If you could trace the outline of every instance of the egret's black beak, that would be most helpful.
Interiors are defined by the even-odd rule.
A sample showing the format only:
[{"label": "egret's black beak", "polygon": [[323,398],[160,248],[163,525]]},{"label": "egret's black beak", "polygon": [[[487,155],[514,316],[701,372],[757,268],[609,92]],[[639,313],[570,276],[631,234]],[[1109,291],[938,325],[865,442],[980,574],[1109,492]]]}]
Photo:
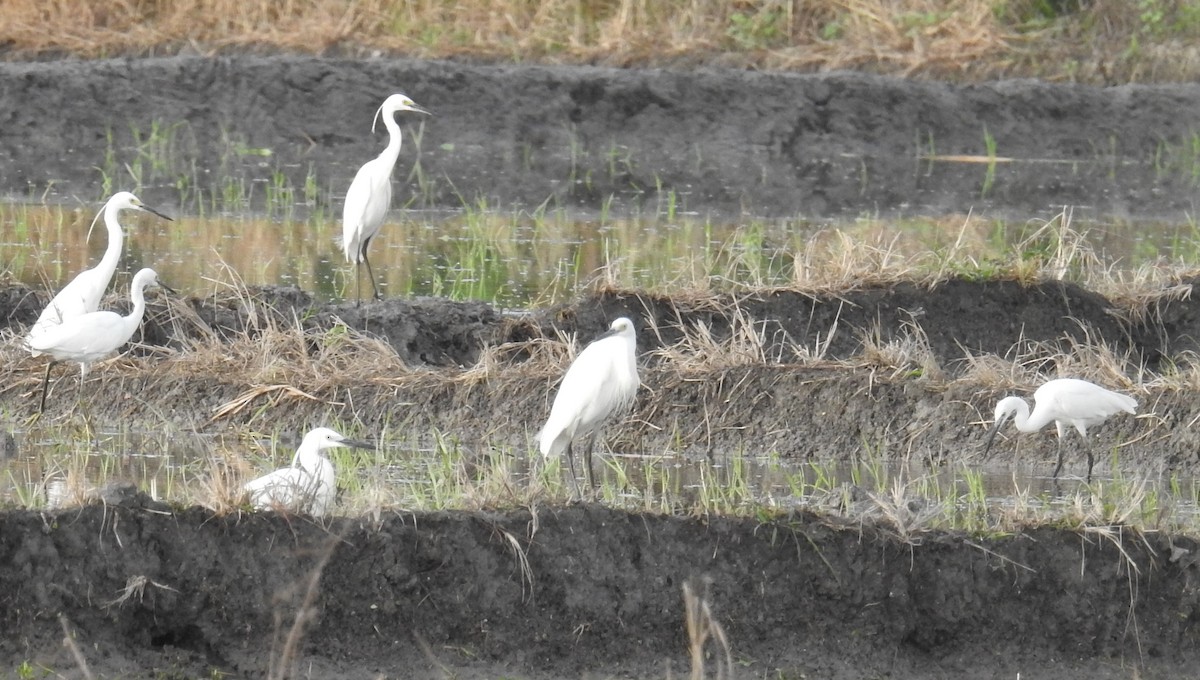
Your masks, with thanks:
[{"label": "egret's black beak", "polygon": [[348,439],[344,439],[339,443],[348,447],[367,450],[374,450],[376,447],[374,443]]},{"label": "egret's black beak", "polygon": [[173,219],[162,213],[150,207],[143,204],[144,205],[138,206],[144,211],[148,212],[168,221],[173,221]]},{"label": "egret's black beak", "polygon": [[984,458],[986,458],[997,434],[1008,421],[1010,416],[1006,414],[997,418],[989,434],[984,450]]},{"label": "egret's black beak", "polygon": [[406,108],[406,110],[427,115],[432,116],[432,113],[416,105],[413,105]]},{"label": "egret's black beak", "polygon": [[173,295],[178,295],[178,292],[160,281],[156,284],[165,291]]}]

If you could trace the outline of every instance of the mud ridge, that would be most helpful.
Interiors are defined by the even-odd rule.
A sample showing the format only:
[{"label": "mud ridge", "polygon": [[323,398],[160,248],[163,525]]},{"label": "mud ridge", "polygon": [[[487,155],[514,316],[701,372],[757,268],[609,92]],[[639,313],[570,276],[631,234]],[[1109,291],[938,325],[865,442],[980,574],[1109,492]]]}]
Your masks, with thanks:
[{"label": "mud ridge", "polygon": [[[1162,154],[1189,148],[1200,91],[1198,84],[1101,87],[1054,85],[1031,80],[955,85],[846,72],[803,74],[711,69],[688,71],[474,64],[397,59],[357,60],[285,56],[174,57],[0,64],[0,192],[41,196],[49,186],[64,196],[94,196],[106,158],[136,159],[151,129],[170,130],[172,167],[144,177],[142,199],[162,208],[182,199],[172,188],[177,176],[261,179],[265,166],[301,187],[313,172],[318,186],[346,187],[359,161],[377,154],[378,141],[365,133],[384,94],[401,89],[435,114],[406,148],[405,167],[419,164],[423,185],[413,177],[404,192],[425,206],[459,208],[484,200],[490,206],[533,208],[542,205],[598,210],[613,196],[615,209],[645,211],[676,200],[681,209],[705,213],[820,216],[988,211],[1027,218],[1073,204],[1099,215],[1171,216],[1183,221],[1197,210],[1190,171],[1161,167]],[[1017,161],[993,166],[923,160],[933,156],[986,155],[988,137],[995,141],[991,152]]]},{"label": "mud ridge", "polygon": [[[593,676],[656,677],[686,673],[688,662],[682,588],[685,582],[704,597],[730,642],[740,675],[839,678],[956,675],[1003,677],[1034,669],[1060,678],[1126,678],[1135,666],[1150,674],[1196,662],[1196,543],[1153,536],[1047,530],[992,540],[940,534],[899,535],[885,528],[843,525],[803,513],[764,523],[746,519],[633,515],[600,507],[546,508],[511,512],[385,515],[376,522],[346,518],[325,526],[277,516],[215,517],[199,509],[173,510],[128,493],[112,503],[56,513],[4,512],[0,546],[1,624],[11,632],[0,641],[0,654],[62,668],[71,667],[56,612],[68,612],[79,645],[116,677],[194,677],[218,670],[230,677],[258,677],[300,608],[313,571],[326,559],[295,666],[319,677],[493,677],[498,674],[537,678]],[[230,544],[262,546],[261,550],[229,552]]]}]

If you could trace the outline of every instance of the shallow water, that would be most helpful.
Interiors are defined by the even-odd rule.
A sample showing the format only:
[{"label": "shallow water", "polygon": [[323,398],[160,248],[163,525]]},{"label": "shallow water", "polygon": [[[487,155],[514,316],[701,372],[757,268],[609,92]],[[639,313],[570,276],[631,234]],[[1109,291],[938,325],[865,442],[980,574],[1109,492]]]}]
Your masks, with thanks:
[{"label": "shallow water", "polygon": [[[933,269],[948,261],[994,262],[1033,257],[1047,259],[1066,257],[1073,268],[1094,260],[1117,272],[1145,266],[1184,266],[1198,262],[1195,223],[1119,220],[1089,215],[1087,210],[1051,211],[1016,222],[990,218],[982,214],[884,219],[868,216],[853,220],[829,221],[740,219],[720,221],[677,212],[668,204],[649,214],[621,217],[560,212],[502,212],[482,207],[456,212],[397,211],[368,251],[384,295],[434,295],[521,307],[565,299],[596,279],[643,289],[693,289],[789,285],[837,267],[837,262],[870,251],[881,267]],[[202,296],[248,285],[295,285],[325,301],[354,296],[354,270],[340,251],[340,221],[328,212],[300,207],[274,216],[177,216],[171,223],[143,214],[123,214],[126,235],[116,288],[127,286],[129,275],[144,266],[154,267],[168,285],[186,294]],[[5,268],[24,283],[54,291],[82,269],[97,264],[107,245],[106,230],[99,224],[86,241],[97,204],[49,205],[0,202],[0,250]],[[362,285],[370,291],[364,270]]]},{"label": "shallow water", "polygon": [[[1059,480],[1049,478],[1050,464],[955,466],[934,468],[902,461],[843,463],[787,460],[773,456],[731,455],[712,459],[667,455],[614,453],[596,456],[593,463],[599,498],[612,505],[651,512],[756,512],[755,508],[809,509],[856,517],[877,517],[924,527],[985,528],[999,523],[1106,512],[1129,524],[1195,526],[1200,519],[1200,480],[1098,474],[1090,485],[1067,470]],[[0,461],[0,506],[39,508],[69,507],[98,498],[113,483],[132,483],[153,498],[172,503],[215,505],[244,481],[290,462],[296,442],[264,437],[249,439],[180,433],[97,433],[65,443],[48,436],[16,431],[8,458]],[[333,450],[331,457],[339,471],[339,514],[361,514],[381,507],[420,510],[468,507],[491,494],[501,500],[530,484],[548,486],[552,495],[566,498],[574,493],[565,461],[556,461],[547,468],[537,454],[481,452],[386,442],[373,452]],[[582,467],[578,467],[579,485],[587,488]]]}]

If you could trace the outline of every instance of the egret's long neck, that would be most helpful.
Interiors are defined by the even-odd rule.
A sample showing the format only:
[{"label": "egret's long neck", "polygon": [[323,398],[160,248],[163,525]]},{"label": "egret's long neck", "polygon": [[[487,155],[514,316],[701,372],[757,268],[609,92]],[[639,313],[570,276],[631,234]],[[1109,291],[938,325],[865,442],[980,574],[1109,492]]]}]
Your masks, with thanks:
[{"label": "egret's long neck", "polygon": [[402,142],[402,134],[399,126],[394,117],[395,112],[385,112],[382,116],[384,124],[389,134],[389,140],[388,144],[378,157],[382,159],[386,159],[389,165],[394,165],[400,153]]},{"label": "egret's long neck", "polygon": [[1016,408],[1016,412],[1013,419],[1014,424],[1017,429],[1022,432],[1034,432],[1040,430],[1053,419],[1046,417],[1042,413],[1038,413],[1035,417],[1031,419],[1028,405],[1024,400],[1020,400]]},{"label": "egret's long neck", "polygon": [[104,219],[108,234],[108,243],[104,254],[96,269],[109,272],[109,278],[115,272],[123,246],[123,231],[117,219],[121,208],[110,203],[104,210]]},{"label": "egret's long neck", "polygon": [[319,464],[320,458],[320,454],[315,445],[311,445],[303,441],[295,455],[292,463],[293,467],[299,467],[311,473],[315,472]]},{"label": "egret's long neck", "polygon": [[135,277],[130,293],[133,304],[132,310],[124,319],[130,336],[140,324],[144,315],[146,304],[144,289],[149,284],[145,281]]}]

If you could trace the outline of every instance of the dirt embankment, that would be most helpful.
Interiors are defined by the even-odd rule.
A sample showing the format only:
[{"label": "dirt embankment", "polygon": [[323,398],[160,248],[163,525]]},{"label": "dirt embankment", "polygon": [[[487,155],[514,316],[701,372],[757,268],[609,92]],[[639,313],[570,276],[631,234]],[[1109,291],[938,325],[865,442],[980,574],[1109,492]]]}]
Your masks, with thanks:
[{"label": "dirt embankment", "polygon": [[[721,70],[682,71],[488,65],[385,59],[362,61],[293,57],[242,57],[0,63],[0,189],[14,194],[41,196],[47,187],[64,196],[96,197],[106,171],[111,180],[127,176],[126,164],[144,167],[142,199],[161,207],[180,201],[175,182],[258,181],[278,171],[302,188],[311,172],[317,186],[341,194],[360,162],[379,153],[379,136],[369,134],[371,117],[387,93],[403,91],[433,112],[419,136],[409,135],[400,167],[419,166],[421,173],[396,172],[420,205],[456,208],[485,198],[491,206],[535,207],[544,204],[597,210],[612,195],[617,209],[655,209],[673,193],[682,209],[717,213],[809,216],[987,211],[1026,217],[1069,204],[1104,215],[1182,215],[1195,212],[1194,169],[1188,159],[1200,104],[1200,86],[1193,84],[1106,87],[1056,86],[1030,80],[962,85],[914,81],[845,72],[812,75]],[[990,139],[996,165],[922,161],[930,155],[988,155]]]},{"label": "dirt embankment", "polygon": [[[765,523],[745,519],[638,516],[599,507],[543,508],[531,513],[402,515],[334,521],[329,527],[276,516],[214,517],[195,509],[175,513],[133,495],[116,505],[48,514],[8,512],[0,539],[0,586],[4,591],[2,657],[71,668],[57,613],[69,617],[76,645],[111,677],[210,677],[261,677],[269,659],[278,660],[299,620],[305,637],[291,660],[301,677],[665,677],[684,675],[689,665],[683,584],[698,593],[728,640],[737,677],[1031,677],[1088,678],[1167,677],[1197,661],[1195,622],[1200,613],[1195,585],[1197,544],[1188,540],[1043,530],[992,540],[933,534],[902,537],[868,526],[845,526],[804,514]],[[709,670],[722,663],[720,648],[711,638],[706,646]]]},{"label": "dirt embankment", "polygon": [[[408,514],[336,519],[327,527],[282,516],[218,517],[114,491],[106,504],[49,513],[8,510],[0,517],[0,666],[6,672],[27,660],[70,675],[78,663],[61,647],[63,614],[81,653],[101,677],[262,677],[282,652],[314,575],[319,575],[294,661],[310,677],[661,677],[682,674],[687,663],[682,583],[696,584],[730,641],[738,677],[1181,677],[1198,664],[1195,541],[1112,528],[1038,529],[1003,538],[919,533],[800,515],[764,521],[631,515],[593,506],[484,513]],[[239,57],[209,60],[184,58],[0,65],[0,186],[10,194],[38,193],[52,182],[66,194],[94,196],[111,130],[117,155],[135,153],[134,132],[184,120],[169,154],[195,160],[201,172],[262,177],[262,156],[239,157],[228,140],[272,152],[271,162],[301,185],[311,163],[322,185],[345,186],[356,163],[378,151],[366,123],[385,92],[401,88],[438,115],[412,150],[428,182],[418,192],[432,206],[485,196],[497,206],[557,203],[594,209],[611,193],[632,208],[674,191],[690,209],[775,215],[984,208],[1031,214],[1056,204],[1083,203],[1110,214],[1179,214],[1195,207],[1189,175],[1141,163],[1190,139],[1200,91],[1196,86],[1088,88],[1012,82],[959,87],[846,74],[807,76],[711,71],[692,73]],[[975,460],[997,390],[957,378],[970,370],[964,355],[1022,355],[1046,369],[1076,345],[1104,346],[1133,366],[1164,369],[1196,350],[1200,315],[1187,295],[1165,298],[1142,315],[1075,285],[950,281],[930,289],[906,284],[822,296],[783,292],[696,302],[617,293],[514,321],[479,303],[394,299],[378,305],[316,307],[298,290],[265,289],[254,316],[240,302],[190,301],[186,324],[155,301],[143,341],[178,351],[199,331],[230,341],[264,332],[253,318],[331,328],[335,318],[388,341],[408,367],[366,384],[295,385],[318,399],[263,395],[274,426],[299,429],[328,418],[456,432],[465,443],[523,447],[544,417],[558,370],[531,370],[526,341],[574,331],[585,342],[621,313],[637,322],[646,386],[617,447],[779,451],[788,456],[849,457],[864,447],[935,462]],[[246,375],[171,375],[158,352],[135,351],[130,359],[98,369],[86,388],[108,418],[149,426],[212,430],[261,418],[256,407],[213,421],[214,410],[253,387]],[[1200,449],[1192,428],[1200,405],[1191,391],[1137,388],[1143,417],[1115,420],[1094,432],[1098,448],[1121,443],[1119,465],[1194,474]],[[692,348],[703,365],[682,368],[664,353],[701,321],[721,340],[748,318],[762,340],[731,354]],[[10,349],[0,403],[15,420],[32,414],[41,365]],[[984,153],[985,129],[1000,155],[1073,161],[1068,164],[999,164],[984,196],[984,173],[917,161],[920,154]],[[27,288],[0,289],[1,317],[16,334],[36,316],[39,301]],[[929,360],[866,358],[868,346],[892,343]],[[503,347],[494,371],[465,376],[487,347]],[[1022,441],[1022,455],[1050,456],[1053,438]],[[802,364],[803,354],[821,354],[826,363]],[[52,399],[51,419],[69,406]]]}]

